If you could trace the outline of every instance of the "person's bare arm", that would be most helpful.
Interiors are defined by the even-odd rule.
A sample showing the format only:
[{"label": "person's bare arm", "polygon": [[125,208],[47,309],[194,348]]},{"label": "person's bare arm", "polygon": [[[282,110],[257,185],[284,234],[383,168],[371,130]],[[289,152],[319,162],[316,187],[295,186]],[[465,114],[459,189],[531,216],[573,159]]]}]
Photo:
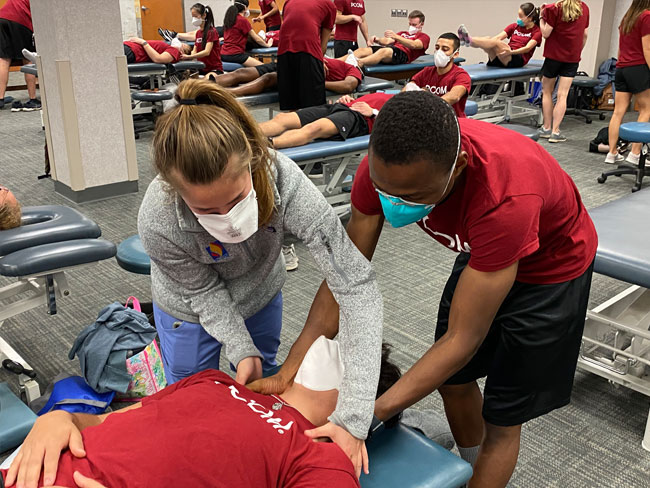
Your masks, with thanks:
[{"label": "person's bare arm", "polygon": [[195,44],[192,54],[188,55],[182,55],[182,59],[199,59],[204,57],[209,56],[213,48],[213,42],[208,42],[203,50],[197,52],[197,45]]},{"label": "person's bare arm", "polygon": [[362,16],[361,17],[362,21],[360,25],[361,32],[364,39],[368,47],[371,43],[369,35],[368,27],[365,15],[364,15]]},{"label": "person's bare arm", "polygon": [[492,38],[499,41],[502,41],[508,38],[507,32],[503,31],[497,35]]},{"label": "person's bare arm", "polygon": [[198,30],[195,30],[195,31],[183,33],[177,33],[177,38],[182,41],[195,41],[196,39],[196,34]]},{"label": "person's bare arm", "polygon": [[650,66],[650,33],[649,35],[643,36],[642,39],[642,45],[644,54],[644,58],[649,68]]},{"label": "person's bare arm", "polygon": [[[316,295],[311,307],[304,327],[291,349],[279,372],[272,377],[260,380],[247,385],[252,390],[267,394],[272,393],[281,393],[292,383],[304,356],[311,345],[319,336],[324,335],[331,340],[338,332],[339,307],[325,281],[323,281]],[[375,215],[364,215],[352,205],[351,210],[351,217],[346,229],[349,237],[355,245],[366,258],[372,260],[381,232],[384,220],[383,214]]]},{"label": "person's bare arm", "polygon": [[398,35],[392,31],[386,31],[385,34],[389,39],[391,39],[395,42],[401,44],[410,49],[422,49],[423,45],[422,41],[418,39],[407,39],[403,37]]},{"label": "person's bare arm", "polygon": [[550,25],[542,18],[541,20],[540,18],[540,28],[543,38],[546,39],[550,36],[554,28]]},{"label": "person's bare arm", "polygon": [[263,21],[264,19],[272,16],[279,12],[279,8],[276,3],[277,2],[272,2],[271,5],[272,8],[266,14],[260,15],[253,19],[254,23],[255,22]]},{"label": "person's bare arm", "polygon": [[582,48],[584,49],[585,46],[588,38],[588,29],[585,29],[583,35],[583,39]]},{"label": "person's bare arm", "polygon": [[494,272],[479,272],[467,266],[461,274],[451,304],[448,331],[385,393],[376,402],[375,413],[378,418],[386,420],[428,395],[469,362],[482,343],[500,306],[514,283],[518,267],[518,262],[502,270]]},{"label": "person's bare arm", "polygon": [[263,40],[252,28],[248,33],[248,37],[252,39],[255,42],[262,47],[271,47],[273,41],[270,38],[268,42]]},{"label": "person's bare arm", "polygon": [[458,85],[453,87],[445,94],[440,97],[452,106],[461,100],[467,93],[466,87]]},{"label": "person's bare arm", "polygon": [[510,54],[514,55],[517,54],[524,54],[534,49],[537,45],[537,41],[535,40],[530,40],[526,45],[520,48],[511,51]]},{"label": "person's bare arm", "polygon": [[357,15],[349,14],[351,15],[345,15],[340,11],[337,10],[335,24],[345,24],[351,22],[355,22],[360,23],[361,21],[361,17]]},{"label": "person's bare arm", "polygon": [[322,28],[321,31],[321,43],[322,53],[325,54],[327,50],[327,45],[329,41],[332,30],[330,29]]},{"label": "person's bare arm", "polygon": [[329,90],[334,92],[343,94],[350,93],[354,92],[359,84],[359,80],[352,76],[346,76],[345,80],[335,81],[326,81],[325,86],[326,90]]}]

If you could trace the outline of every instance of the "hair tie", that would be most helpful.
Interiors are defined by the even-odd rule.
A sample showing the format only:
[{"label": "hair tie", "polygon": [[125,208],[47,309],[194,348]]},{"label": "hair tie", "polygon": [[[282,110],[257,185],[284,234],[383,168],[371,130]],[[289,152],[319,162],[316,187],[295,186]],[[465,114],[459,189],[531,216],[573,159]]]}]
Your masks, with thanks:
[{"label": "hair tie", "polygon": [[197,100],[194,98],[190,98],[192,99],[181,99],[179,100],[179,104],[184,105],[197,105]]}]

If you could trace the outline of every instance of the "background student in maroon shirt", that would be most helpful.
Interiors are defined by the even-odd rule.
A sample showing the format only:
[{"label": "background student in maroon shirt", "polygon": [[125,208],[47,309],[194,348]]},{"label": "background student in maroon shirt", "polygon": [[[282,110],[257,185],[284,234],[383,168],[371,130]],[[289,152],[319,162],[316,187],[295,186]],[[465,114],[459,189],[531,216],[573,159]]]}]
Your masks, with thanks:
[{"label": "background student in maroon shirt", "polygon": [[281,110],[294,110],[311,106],[324,104],[326,100],[323,58],[336,17],[336,8],[331,0],[287,0],[284,6],[284,17],[278,50],[278,81],[279,103]]},{"label": "background student in maroon shirt", "polygon": [[[434,345],[400,380],[376,401],[375,414],[379,419],[388,418],[438,389],[444,401],[445,411],[462,457],[475,465],[470,486],[506,486],[516,464],[523,423],[569,404],[587,308],[597,235],[574,183],[552,156],[531,139],[499,126],[467,118],[458,119],[447,102],[422,90],[397,94],[385,103],[373,127],[368,154],[355,174],[351,197],[351,218],[347,227],[348,236],[368,259],[372,258],[386,219],[396,228],[413,222],[436,241],[459,254],[440,301]],[[339,312],[327,288],[322,286],[310,310],[323,330],[335,331]],[[487,376],[483,396],[475,380]],[[409,285],[405,282],[383,283],[388,288]],[[288,362],[296,361],[299,353],[289,354]],[[297,340],[293,349],[304,347]],[[398,267],[400,256],[392,257]]]},{"label": "background student in maroon shirt", "polygon": [[221,51],[221,57],[222,61],[227,62],[241,64],[247,67],[257,66],[264,63],[250,56],[246,52],[246,45],[249,38],[260,47],[270,47],[272,44],[272,40],[264,41],[253,29],[247,19],[250,15],[249,4],[248,0],[236,0],[226,11],[224,18],[224,41]]},{"label": "background student in maroon shirt", "polygon": [[192,6],[191,11],[193,19],[193,25],[199,24],[199,28],[195,33],[195,44],[191,54],[181,56],[183,60],[195,59],[204,63],[205,67],[200,73],[205,74],[212,72],[223,73],[223,67],[221,59],[219,34],[214,26],[214,18],[212,8],[198,3]]},{"label": "background student in maroon shirt", "polygon": [[[577,72],[582,50],[587,40],[589,21],[589,10],[587,5],[579,0],[561,0],[553,4],[546,5],[542,12],[542,19],[540,24],[545,41],[544,55],[545,59],[542,71],[542,83],[543,95],[542,99],[543,121],[543,126],[539,132],[540,137],[549,139],[553,143],[566,141],[566,137],[560,132],[560,126],[566,110],[566,100],[574,78]],[[555,106],[553,106],[553,92],[557,83],[557,94]]]},{"label": "background student in maroon shirt", "polygon": [[337,10],[336,21],[336,27],[334,35],[334,56],[338,58],[346,55],[350,49],[354,51],[359,48],[357,41],[358,29],[359,29],[367,45],[370,46],[370,39],[368,33],[368,28],[365,16],[365,5],[364,0],[333,0]]},{"label": "background student in maroon shirt", "polygon": [[425,19],[425,15],[420,10],[414,10],[409,13],[408,21],[409,25],[408,31],[395,32],[391,30],[384,31],[384,37],[380,38],[372,36],[370,40],[372,46],[357,49],[349,58],[348,62],[352,62],[360,67],[377,65],[381,63],[394,65],[410,63],[425,53],[429,46],[430,37],[422,31]]},{"label": "background student in maroon shirt", "polygon": [[[8,0],[0,10],[0,109],[4,108],[4,99],[6,87],[8,82],[9,70],[12,60],[21,60],[25,65],[28,61],[23,59],[22,50],[26,49],[32,52],[36,50],[34,45],[33,30],[29,0]],[[24,76],[30,100],[23,106],[20,101],[13,102],[20,105],[20,109],[33,110],[40,109],[41,103],[36,97],[36,76],[25,73]]]},{"label": "background student in maroon shirt", "polygon": [[282,23],[282,19],[279,8],[277,5],[275,0],[259,0],[259,4],[261,12],[261,15],[253,19],[253,22],[259,22],[264,21],[266,27],[266,31],[279,31]]},{"label": "background student in maroon shirt", "polygon": [[278,149],[305,145],[317,139],[344,140],[349,138],[365,136],[371,133],[375,119],[382,107],[393,95],[384,93],[371,93],[355,99],[350,96],[343,96],[335,103],[301,109],[294,112],[280,113],[270,120],[259,125],[262,131],[270,140],[274,148]]},{"label": "background student in maroon shirt", "polygon": [[[411,82],[421,89],[426,90],[440,97],[452,106],[458,117],[465,117],[465,106],[471,86],[471,78],[465,70],[454,63],[454,59],[459,55],[460,40],[454,33],[444,33],[437,40],[435,46],[434,59],[436,66],[424,68],[412,78]],[[406,86],[403,90],[409,90]]]},{"label": "background student in maroon shirt", "polygon": [[[323,487],[360,488],[353,464],[340,447],[333,443],[313,441],[308,431],[326,423],[338,400],[338,388],[328,382],[317,391],[297,381],[278,395],[266,395],[253,392],[222,372],[209,369],[176,382],[138,404],[105,415],[70,414],[64,411],[54,411],[39,418],[28,436],[10,470],[0,470],[0,480],[7,479],[7,488],[12,487],[17,474],[27,488],[56,484],[67,487],[77,486],[72,479],[75,471],[97,480],[87,488],[105,485],[110,488],[151,486],[162,487],[263,487],[274,486],[290,488]],[[377,395],[383,393],[400,377],[400,371],[389,359],[390,347],[383,344]],[[310,349],[307,353],[313,361],[342,373],[341,360],[334,357],[324,357]],[[309,386],[317,388],[318,377],[310,375]],[[395,426],[398,416],[387,422],[386,428]]]},{"label": "background student in maroon shirt", "polygon": [[[615,84],[615,107],[609,126],[609,147],[615,151],[621,122],[630,105],[632,94],[639,108],[638,122],[649,122],[650,116],[650,0],[634,0],[623,18],[619,28],[619,53],[616,65]],[[638,164],[642,144],[632,144],[633,146],[626,160],[634,165]],[[609,152],[604,162],[612,164],[622,161],[623,157],[614,152]]]},{"label": "background student in maroon shirt", "polygon": [[[542,35],[539,27],[540,19],[540,11],[530,1],[520,5],[517,21],[505,27],[503,31],[494,37],[474,37],[470,36],[465,25],[460,25],[458,32],[459,36],[465,45],[483,49],[488,55],[489,59],[487,65],[504,68],[519,68],[525,66],[533,55],[537,46],[541,45]],[[504,39],[510,39],[507,44]]]}]

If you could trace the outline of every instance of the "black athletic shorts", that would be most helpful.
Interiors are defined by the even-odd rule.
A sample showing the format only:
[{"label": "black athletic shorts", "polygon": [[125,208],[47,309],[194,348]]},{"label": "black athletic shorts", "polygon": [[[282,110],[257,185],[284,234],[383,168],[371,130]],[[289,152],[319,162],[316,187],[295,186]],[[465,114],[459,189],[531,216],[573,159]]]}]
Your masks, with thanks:
[{"label": "black athletic shorts", "polygon": [[232,55],[228,55],[222,54],[221,57],[222,62],[225,62],[241,64],[243,65],[249,57],[249,55],[244,52]]},{"label": "black athletic shorts", "polygon": [[266,31],[279,31],[281,28],[281,24],[277,25],[275,25],[273,26],[267,27]]},{"label": "black athletic shorts", "polygon": [[614,85],[616,91],[635,94],[640,93],[650,88],[650,69],[646,64],[626,67],[616,69]]},{"label": "black athletic shorts", "polygon": [[304,108],[296,112],[303,127],[308,124],[320,119],[326,118],[333,122],[340,134],[331,138],[331,140],[345,140],[352,137],[358,137],[368,135],[369,131],[367,123],[364,117],[359,113],[340,103],[336,103]]},{"label": "black athletic shorts", "polygon": [[487,66],[497,67],[504,68],[519,68],[524,66],[524,61],[522,55],[518,54],[511,55],[511,61],[505,66],[502,61],[497,57],[487,62]]},{"label": "black athletic shorts", "polygon": [[[476,353],[468,364],[446,381],[446,385],[465,384],[486,376],[482,417],[489,423],[499,426],[518,425],[569,404],[585,320],[593,269],[593,263],[582,276],[570,281],[551,285],[528,284],[516,281],[499,309],[486,337]],[[450,306],[459,277],[469,261],[470,255],[462,252],[457,258],[441,299],[435,336],[437,341],[447,331]]]},{"label": "black athletic shorts", "polygon": [[29,29],[21,24],[0,17],[0,58],[15,60],[23,60],[22,50],[25,49],[34,52],[35,48],[33,34]]},{"label": "black athletic shorts", "polygon": [[125,55],[127,60],[127,64],[132,64],[136,62],[136,58],[135,55],[132,50],[128,45],[124,44],[123,47],[124,53]]},{"label": "black athletic shorts", "polygon": [[359,48],[358,43],[353,41],[342,40],[338,40],[334,39],[334,57],[339,58],[347,55],[349,50],[354,51]]},{"label": "black athletic shorts", "polygon": [[[394,46],[388,46],[393,50],[391,62],[385,64],[391,64],[395,65],[402,64],[407,64],[409,63],[408,59],[408,55],[402,50]],[[372,46],[373,53],[377,52],[380,49],[382,49],[387,46]]]},{"label": "black athletic shorts", "polygon": [[277,61],[279,104],[281,110],[292,110],[326,104],[325,75],[323,61],[305,52],[287,52],[278,56]]},{"label": "black athletic shorts", "polygon": [[268,63],[260,65],[255,66],[256,69],[260,77],[264,75],[264,74],[273,73],[277,72],[277,63],[275,62],[270,62],[272,63]]},{"label": "black athletic shorts", "polygon": [[578,69],[579,63],[568,63],[555,60],[549,58],[545,58],[542,69],[542,77],[556,79],[558,76],[572,78],[576,76]]}]

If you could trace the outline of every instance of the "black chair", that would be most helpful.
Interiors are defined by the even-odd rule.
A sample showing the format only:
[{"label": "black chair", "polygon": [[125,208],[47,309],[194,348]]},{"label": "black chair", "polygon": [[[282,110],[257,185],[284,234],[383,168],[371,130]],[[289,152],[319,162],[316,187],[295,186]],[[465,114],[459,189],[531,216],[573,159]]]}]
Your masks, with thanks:
[{"label": "black chair", "polygon": [[648,151],[648,144],[650,144],[650,123],[644,122],[629,122],[621,125],[619,133],[620,137],[632,143],[642,143],[642,148],[639,159],[638,166],[634,166],[628,163],[622,163],[618,165],[617,169],[602,173],[597,180],[601,184],[605,182],[609,176],[636,175],[636,180],[631,192],[635,192],[641,189],[642,181],[647,172],[650,173],[646,168],[646,158]]},{"label": "black chair", "polygon": [[591,109],[589,101],[593,98],[593,90],[600,82],[598,79],[589,77],[585,72],[579,72],[573,80],[572,87],[573,94],[569,97],[569,101],[573,103],[567,108],[566,115],[577,115],[585,118],[586,124],[591,124],[592,120],[591,116],[598,116],[600,120],[604,120],[606,116],[604,112]]}]

